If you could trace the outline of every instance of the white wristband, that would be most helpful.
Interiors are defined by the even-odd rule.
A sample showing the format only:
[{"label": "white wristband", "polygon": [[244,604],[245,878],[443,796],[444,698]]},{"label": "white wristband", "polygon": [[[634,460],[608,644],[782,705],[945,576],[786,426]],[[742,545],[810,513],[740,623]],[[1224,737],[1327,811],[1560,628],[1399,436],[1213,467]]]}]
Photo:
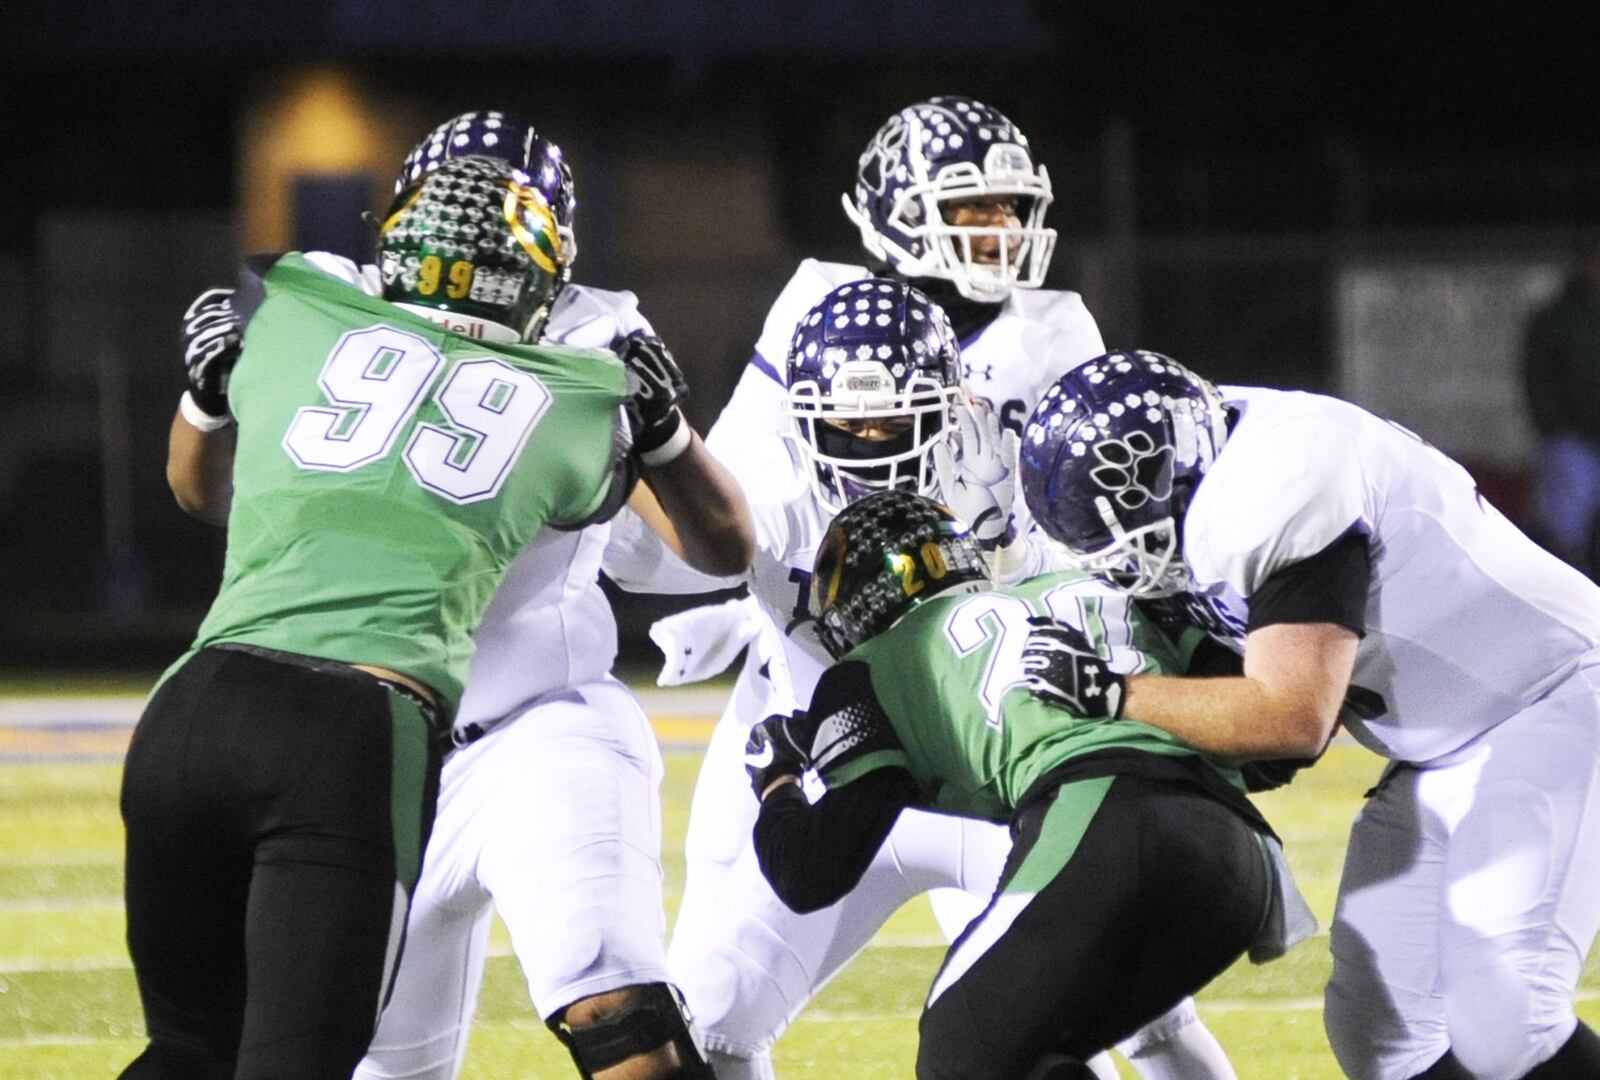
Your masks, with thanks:
[{"label": "white wristband", "polygon": [[997,546],[988,556],[991,569],[991,583],[1000,588],[1013,586],[1033,575],[1033,553],[1030,546],[1022,536],[1017,536],[1011,543]]},{"label": "white wristband", "polygon": [[180,400],[179,410],[185,421],[198,430],[210,433],[234,423],[234,418],[226,413],[219,417],[210,415],[200,408],[186,390]]},{"label": "white wristband", "polygon": [[680,413],[678,426],[673,435],[663,444],[649,451],[641,451],[638,456],[641,463],[648,467],[656,467],[667,464],[679,457],[689,446],[692,439],[692,430],[687,420]]}]

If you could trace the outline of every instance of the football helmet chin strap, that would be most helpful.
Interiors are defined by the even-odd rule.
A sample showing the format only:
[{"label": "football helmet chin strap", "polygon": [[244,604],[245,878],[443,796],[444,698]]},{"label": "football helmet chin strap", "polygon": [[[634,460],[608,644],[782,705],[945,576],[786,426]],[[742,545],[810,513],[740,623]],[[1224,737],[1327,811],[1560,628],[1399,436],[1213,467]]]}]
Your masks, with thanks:
[{"label": "football helmet chin strap", "polygon": [[653,983],[632,987],[633,994],[620,1010],[595,1023],[574,1027],[564,1022],[565,1009],[546,1024],[570,1052],[582,1080],[593,1080],[596,1073],[612,1068],[633,1057],[670,1045],[675,1048],[680,1065],[662,1080],[716,1080],[692,1026],[687,1009],[677,989],[666,983]]}]

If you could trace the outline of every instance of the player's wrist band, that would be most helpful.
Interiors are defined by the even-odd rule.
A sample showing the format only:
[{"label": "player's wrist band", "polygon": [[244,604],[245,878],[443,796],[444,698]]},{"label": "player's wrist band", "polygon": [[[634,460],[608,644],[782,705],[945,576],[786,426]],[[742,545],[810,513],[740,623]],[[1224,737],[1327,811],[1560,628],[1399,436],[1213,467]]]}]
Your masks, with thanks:
[{"label": "player's wrist band", "polygon": [[179,410],[185,421],[195,428],[203,432],[213,432],[234,423],[234,418],[225,412],[222,416],[213,416],[201,408],[194,400],[191,392],[185,391],[180,400]]},{"label": "player's wrist band", "polygon": [[1032,575],[1033,565],[1033,554],[1025,539],[1017,535],[1013,526],[1008,538],[996,545],[992,551],[986,551],[991,570],[991,579],[997,586],[1004,587],[1016,584]]},{"label": "player's wrist band", "polygon": [[640,462],[647,467],[655,467],[667,464],[679,457],[688,447],[692,439],[692,429],[680,411],[677,415],[677,425],[672,435],[661,445],[646,451],[640,451],[638,455]]}]

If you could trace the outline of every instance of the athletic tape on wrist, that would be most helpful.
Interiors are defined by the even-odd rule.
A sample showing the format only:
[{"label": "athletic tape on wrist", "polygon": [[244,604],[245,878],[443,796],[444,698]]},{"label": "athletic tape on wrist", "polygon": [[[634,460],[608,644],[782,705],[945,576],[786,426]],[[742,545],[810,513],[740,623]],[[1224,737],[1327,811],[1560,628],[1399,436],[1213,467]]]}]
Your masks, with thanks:
[{"label": "athletic tape on wrist", "polygon": [[226,413],[219,417],[206,413],[194,400],[190,391],[185,391],[180,400],[179,410],[185,421],[195,428],[203,432],[213,432],[234,423],[234,418]]},{"label": "athletic tape on wrist", "polygon": [[692,439],[692,433],[689,423],[679,414],[678,425],[672,436],[660,446],[648,451],[641,451],[638,456],[641,463],[648,467],[656,467],[670,463],[686,451]]}]

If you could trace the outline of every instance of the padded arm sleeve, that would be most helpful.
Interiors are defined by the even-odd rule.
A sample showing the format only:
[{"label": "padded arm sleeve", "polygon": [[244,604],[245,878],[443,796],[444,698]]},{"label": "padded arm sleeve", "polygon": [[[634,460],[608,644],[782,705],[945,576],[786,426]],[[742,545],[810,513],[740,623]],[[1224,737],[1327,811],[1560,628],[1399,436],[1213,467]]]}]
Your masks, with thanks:
[{"label": "padded arm sleeve", "polygon": [[1248,600],[1279,570],[1318,554],[1353,528],[1369,528],[1373,519],[1367,503],[1367,488],[1354,432],[1314,415],[1295,414],[1264,430],[1236,433],[1200,486],[1184,522],[1185,555],[1201,587],[1222,581]]},{"label": "padded arm sleeve", "polygon": [[863,661],[846,661],[826,670],[815,689],[809,713],[816,728],[809,756],[815,769],[830,789],[843,787],[883,767],[907,768],[908,759],[903,746],[872,686],[869,666]]},{"label": "padded arm sleeve", "polygon": [[902,769],[880,769],[845,787],[827,791],[815,804],[808,803],[798,784],[790,784],[778,789],[763,801],[753,834],[759,865],[777,896],[792,910],[804,914],[837,902],[857,885],[904,808],[915,803],[918,789],[910,774]]}]

